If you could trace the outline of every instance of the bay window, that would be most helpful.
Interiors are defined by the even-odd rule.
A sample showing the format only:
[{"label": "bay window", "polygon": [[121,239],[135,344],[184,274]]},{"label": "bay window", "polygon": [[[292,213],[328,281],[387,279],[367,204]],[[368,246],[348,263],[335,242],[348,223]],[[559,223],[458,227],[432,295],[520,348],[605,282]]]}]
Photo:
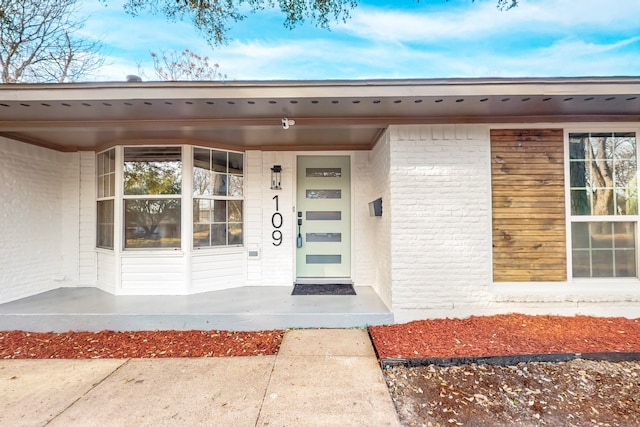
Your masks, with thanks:
[{"label": "bay window", "polygon": [[[178,249],[182,247],[182,221],[193,221],[193,248],[243,245],[243,213],[244,153],[194,147],[192,159],[183,159],[182,146],[131,146],[110,149],[96,155],[97,211],[96,247],[113,250],[116,224],[121,224],[122,249]],[[183,178],[193,180],[193,195],[183,195]],[[184,203],[193,205],[193,217],[182,218],[182,207]],[[191,176],[183,177],[183,165],[186,173]],[[116,212],[122,212],[122,217],[116,217]],[[116,176],[120,176],[120,182],[116,184]]]},{"label": "bay window", "polygon": [[569,133],[569,155],[572,274],[574,278],[605,277],[637,277],[637,226],[638,218],[636,134],[632,132],[620,133]]}]

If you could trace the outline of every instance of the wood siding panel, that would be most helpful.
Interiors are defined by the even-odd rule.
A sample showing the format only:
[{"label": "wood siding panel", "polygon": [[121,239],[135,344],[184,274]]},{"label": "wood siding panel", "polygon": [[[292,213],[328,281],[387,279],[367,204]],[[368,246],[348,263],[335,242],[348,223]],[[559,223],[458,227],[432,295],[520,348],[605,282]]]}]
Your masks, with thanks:
[{"label": "wood siding panel", "polygon": [[108,290],[114,294],[116,291],[116,258],[114,253],[108,253],[100,251],[97,251],[97,280],[100,284],[100,287],[104,290]]},{"label": "wood siding panel", "polygon": [[564,187],[564,138],[562,129],[545,129],[513,130],[491,130],[492,182],[493,277],[495,282],[508,281],[518,282],[531,281],[565,281],[567,277],[566,252],[566,229]]},{"label": "wood siding panel", "polygon": [[220,251],[207,254],[197,254],[192,257],[192,275],[191,286],[193,291],[200,292],[218,290],[234,287],[244,286],[246,279],[246,252],[243,247],[238,249],[231,249],[227,252]]},{"label": "wood siding panel", "polygon": [[179,293],[183,293],[185,289],[184,266],[184,258],[180,255],[161,255],[159,250],[157,255],[149,255],[127,254],[122,256],[121,265],[122,289],[128,291],[144,292],[145,291],[158,291],[164,293],[170,290]]}]

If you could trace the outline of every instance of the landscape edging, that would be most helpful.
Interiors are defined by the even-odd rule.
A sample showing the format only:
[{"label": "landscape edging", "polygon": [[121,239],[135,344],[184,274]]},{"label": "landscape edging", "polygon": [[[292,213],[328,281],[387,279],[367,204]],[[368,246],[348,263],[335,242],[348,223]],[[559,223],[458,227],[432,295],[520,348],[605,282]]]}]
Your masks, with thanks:
[{"label": "landscape edging", "polygon": [[566,362],[577,359],[597,361],[619,362],[630,361],[640,361],[640,352],[593,352],[589,353],[560,353],[538,354],[525,354],[490,356],[439,357],[413,358],[379,358],[382,368],[397,366],[404,366],[410,368],[427,366],[432,365],[445,367],[450,366],[456,366],[474,364],[481,365],[486,364],[490,365],[507,366],[516,365],[520,363],[543,362],[549,362],[553,363]]}]

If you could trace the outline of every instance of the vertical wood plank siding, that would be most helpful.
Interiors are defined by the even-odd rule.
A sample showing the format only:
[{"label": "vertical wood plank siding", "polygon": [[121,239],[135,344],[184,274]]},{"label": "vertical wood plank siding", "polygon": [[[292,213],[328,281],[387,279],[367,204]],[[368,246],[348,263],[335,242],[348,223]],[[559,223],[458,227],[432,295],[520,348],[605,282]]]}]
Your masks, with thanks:
[{"label": "vertical wood plank siding", "polygon": [[565,281],[567,276],[565,226],[563,129],[546,129],[512,130],[491,130],[492,182],[493,275],[495,282],[514,281]]}]

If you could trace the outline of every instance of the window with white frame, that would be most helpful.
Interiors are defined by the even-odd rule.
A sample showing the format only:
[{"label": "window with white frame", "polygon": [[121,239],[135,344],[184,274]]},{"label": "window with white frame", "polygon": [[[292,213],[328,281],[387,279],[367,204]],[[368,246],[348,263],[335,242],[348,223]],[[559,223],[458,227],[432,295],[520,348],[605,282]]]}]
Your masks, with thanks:
[{"label": "window with white frame", "polygon": [[243,167],[244,157],[242,153],[196,147],[193,151],[193,247],[198,248],[237,245],[243,245]]},{"label": "window with white frame", "polygon": [[638,197],[636,136],[634,132],[600,132],[596,133],[569,133],[569,158],[571,223],[572,277],[577,278],[590,278],[637,277],[637,247]]},{"label": "window with white frame", "polygon": [[145,248],[181,248],[181,204],[182,182],[182,147],[148,147],[124,147],[123,181],[124,237],[124,249]]},{"label": "window with white frame", "polygon": [[96,247],[106,249],[114,249],[114,213],[115,191],[115,170],[116,166],[115,153],[115,149],[111,149],[97,154],[96,158],[97,192],[97,219],[96,242]]}]

